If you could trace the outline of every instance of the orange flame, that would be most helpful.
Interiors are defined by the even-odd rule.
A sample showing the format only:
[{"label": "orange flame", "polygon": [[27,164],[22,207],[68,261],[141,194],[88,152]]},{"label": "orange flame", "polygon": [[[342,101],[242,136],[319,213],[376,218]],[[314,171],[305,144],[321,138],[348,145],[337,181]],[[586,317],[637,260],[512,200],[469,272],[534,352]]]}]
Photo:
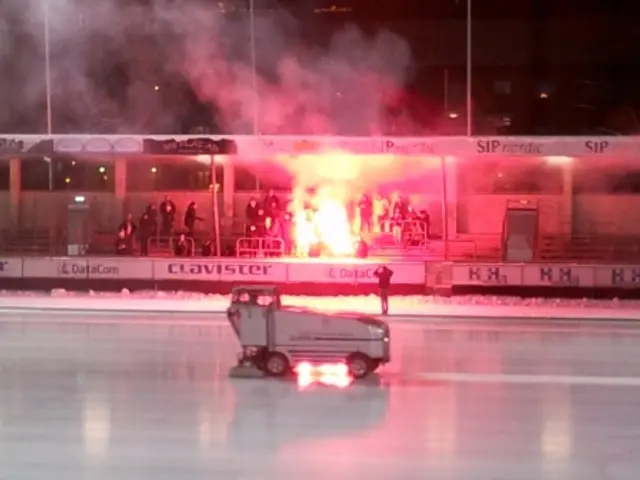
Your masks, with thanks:
[{"label": "orange flame", "polygon": [[348,215],[344,199],[344,195],[340,195],[335,187],[328,185],[323,187],[310,198],[305,199],[305,194],[299,190],[294,193],[294,237],[297,247],[297,254],[301,256],[308,256],[311,248],[319,244],[331,254],[339,256],[352,255],[355,249],[355,239]]},{"label": "orange flame", "polygon": [[347,366],[343,364],[324,364],[315,366],[307,362],[299,363],[295,368],[297,379],[298,388],[302,390],[316,383],[339,388],[346,388],[352,383],[352,379],[349,375]]}]

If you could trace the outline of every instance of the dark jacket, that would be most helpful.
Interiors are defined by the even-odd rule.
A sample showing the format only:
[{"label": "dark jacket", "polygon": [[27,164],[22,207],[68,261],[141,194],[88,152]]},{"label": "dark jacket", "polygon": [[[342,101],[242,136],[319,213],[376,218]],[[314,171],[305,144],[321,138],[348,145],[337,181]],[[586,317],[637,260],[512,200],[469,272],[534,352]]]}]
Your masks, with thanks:
[{"label": "dark jacket", "polygon": [[173,222],[175,218],[176,212],[176,207],[173,201],[169,200],[170,201],[163,201],[160,205],[160,214],[164,222]]},{"label": "dark jacket", "polygon": [[197,215],[195,204],[191,203],[187,209],[185,213],[184,221],[184,225],[187,229],[191,231],[195,229],[195,225],[197,221],[202,221],[203,219]]},{"label": "dark jacket", "polygon": [[391,269],[383,265],[377,268],[374,273],[374,276],[378,278],[378,284],[379,288],[384,289],[388,289],[391,283],[391,279],[394,273]]}]

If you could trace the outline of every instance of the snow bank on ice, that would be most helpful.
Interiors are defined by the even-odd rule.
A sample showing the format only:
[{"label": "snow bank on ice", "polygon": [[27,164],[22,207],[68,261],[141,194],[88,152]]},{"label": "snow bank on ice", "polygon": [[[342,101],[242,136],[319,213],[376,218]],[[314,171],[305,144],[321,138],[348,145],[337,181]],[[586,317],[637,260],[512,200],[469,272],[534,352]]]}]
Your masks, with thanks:
[{"label": "snow bank on ice", "polygon": [[[478,296],[440,297],[424,296],[396,296],[389,301],[392,316],[411,317],[470,317],[539,318],[640,320],[640,301],[613,300],[527,299],[512,297]],[[221,295],[207,295],[198,293],[146,291],[132,293],[127,290],[118,293],[96,292],[83,293],[54,290],[48,293],[0,291],[0,310],[43,311],[59,310],[66,311],[90,311],[94,313],[222,313],[228,305],[228,297]],[[283,296],[284,305],[302,306],[327,311],[354,311],[378,315],[380,306],[377,296],[366,296],[316,297],[294,296]]]}]

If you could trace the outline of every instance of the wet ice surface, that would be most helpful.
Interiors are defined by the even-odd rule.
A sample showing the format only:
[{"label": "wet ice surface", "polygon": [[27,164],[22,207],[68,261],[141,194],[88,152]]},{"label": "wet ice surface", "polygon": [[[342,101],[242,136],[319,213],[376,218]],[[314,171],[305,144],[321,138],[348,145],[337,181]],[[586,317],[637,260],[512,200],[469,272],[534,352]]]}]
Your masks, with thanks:
[{"label": "wet ice surface", "polygon": [[[142,317],[122,318],[130,324],[106,325],[55,324],[56,316],[5,318],[0,328],[0,479],[184,479],[263,480],[287,478],[323,479],[453,479],[457,480],[640,479],[640,345],[640,326],[592,324],[573,327],[569,324],[430,322],[423,325],[394,323],[392,331],[393,362],[382,371],[382,387],[356,385],[349,389],[313,388],[301,392],[293,382],[227,379],[226,374],[236,357],[237,343],[230,329],[222,323],[173,326],[137,323]],[[600,385],[599,376],[618,377],[622,386]]]}]

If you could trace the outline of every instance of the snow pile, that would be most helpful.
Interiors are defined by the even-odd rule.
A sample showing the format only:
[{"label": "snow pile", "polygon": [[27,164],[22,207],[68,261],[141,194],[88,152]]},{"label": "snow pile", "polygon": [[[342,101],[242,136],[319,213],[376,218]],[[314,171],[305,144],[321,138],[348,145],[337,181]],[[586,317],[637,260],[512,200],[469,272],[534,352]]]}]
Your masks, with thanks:
[{"label": "snow pile", "polygon": [[[475,317],[595,319],[617,319],[640,320],[640,301],[615,300],[567,299],[523,299],[515,297],[477,296],[442,297],[424,296],[396,296],[390,300],[391,312],[394,316],[407,317]],[[132,293],[127,290],[118,293],[100,292],[78,293],[57,289],[49,293],[0,291],[0,310],[46,310],[85,311],[109,313],[125,312],[188,313],[223,313],[228,305],[228,296],[185,292],[144,291]],[[327,311],[353,311],[375,314],[379,313],[380,302],[376,296],[364,296],[320,297],[283,296],[284,305],[300,306]]]}]

